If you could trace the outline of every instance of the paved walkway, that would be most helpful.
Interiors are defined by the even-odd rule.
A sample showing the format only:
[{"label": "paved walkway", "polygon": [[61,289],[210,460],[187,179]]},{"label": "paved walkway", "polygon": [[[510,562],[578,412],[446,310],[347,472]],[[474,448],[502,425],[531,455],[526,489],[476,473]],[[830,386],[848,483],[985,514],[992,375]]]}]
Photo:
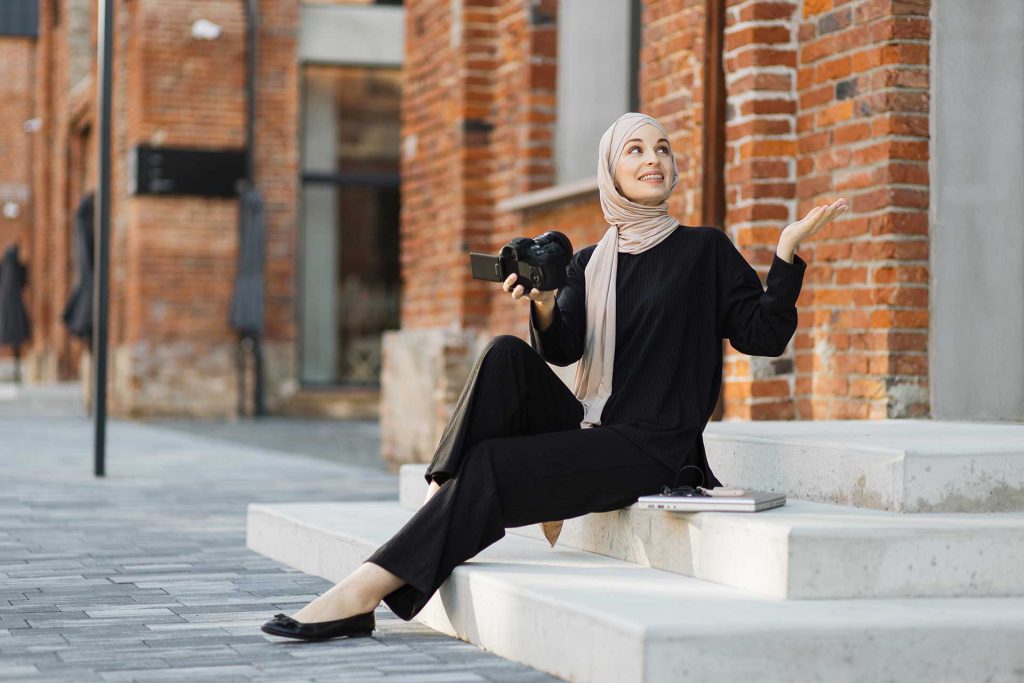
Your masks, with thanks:
[{"label": "paved walkway", "polygon": [[[397,500],[397,477],[378,467],[360,466],[257,448],[226,429],[219,439],[187,433],[187,425],[158,426],[119,422],[110,423],[106,478],[93,477],[91,423],[83,416],[73,389],[34,392],[0,404],[0,681],[218,681],[365,681],[453,683],[475,681],[539,682],[559,680],[414,623],[399,620],[383,605],[377,609],[377,630],[371,638],[311,643],[274,638],[259,631],[261,622],[279,611],[291,614],[333,584],[304,574],[245,549],[245,513],[248,502]],[[376,448],[365,423],[356,423],[349,443]],[[366,452],[353,453],[353,461],[366,462]]]}]

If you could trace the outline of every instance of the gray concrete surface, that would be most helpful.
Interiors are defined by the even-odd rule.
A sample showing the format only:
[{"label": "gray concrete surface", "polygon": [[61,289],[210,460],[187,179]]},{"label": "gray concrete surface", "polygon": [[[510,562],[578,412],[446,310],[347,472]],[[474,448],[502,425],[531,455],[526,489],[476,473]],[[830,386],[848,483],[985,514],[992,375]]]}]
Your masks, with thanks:
[{"label": "gray concrete surface", "polygon": [[[933,418],[1024,420],[1024,249],[1024,4],[1017,0],[990,0],[983,2],[936,0],[931,7],[932,32],[930,66],[931,91],[920,95],[930,97],[929,211],[930,225],[930,274],[929,385]],[[890,386],[891,400],[899,402],[916,393],[911,386]],[[912,91],[900,87],[896,92],[908,97]]]},{"label": "gray concrete surface", "polygon": [[[283,423],[276,428],[289,434],[293,453],[284,453],[248,445],[248,436],[208,438],[182,424],[174,429],[119,421],[110,424],[106,478],[92,476],[91,429],[74,386],[22,391],[17,399],[0,401],[0,635],[0,680],[42,681],[352,681],[425,682],[552,681],[556,679],[394,615],[383,605],[377,610],[377,630],[371,638],[310,643],[276,638],[258,631],[263,621],[277,612],[292,613],[332,586],[245,549],[245,509],[249,502],[397,500],[397,476],[374,468],[343,463],[345,452],[361,463],[367,454],[339,448],[338,463],[307,457],[293,451],[320,449],[320,436],[312,436],[313,446],[301,440],[308,427],[291,430]],[[354,424],[348,443],[375,448],[365,426]],[[324,432],[345,432],[344,426],[329,425]],[[275,433],[274,422],[267,422],[265,434]]]}]

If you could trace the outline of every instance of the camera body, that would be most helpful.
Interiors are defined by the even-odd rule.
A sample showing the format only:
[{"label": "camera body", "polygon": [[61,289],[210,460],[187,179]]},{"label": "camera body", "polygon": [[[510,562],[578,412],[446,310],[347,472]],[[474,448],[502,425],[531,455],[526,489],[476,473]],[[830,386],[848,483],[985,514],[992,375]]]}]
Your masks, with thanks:
[{"label": "camera body", "polygon": [[517,274],[516,284],[523,285],[525,295],[534,289],[547,292],[564,286],[566,282],[566,269],[573,253],[571,242],[562,232],[549,231],[536,238],[516,237],[503,246],[497,256],[470,252],[472,276],[477,279],[502,283],[512,272]]}]

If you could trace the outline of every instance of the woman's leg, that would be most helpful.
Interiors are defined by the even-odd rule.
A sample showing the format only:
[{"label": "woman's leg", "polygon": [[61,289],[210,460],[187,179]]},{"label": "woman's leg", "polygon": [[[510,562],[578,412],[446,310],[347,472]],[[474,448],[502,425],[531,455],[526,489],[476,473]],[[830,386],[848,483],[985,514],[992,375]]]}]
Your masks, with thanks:
[{"label": "woman's leg", "polygon": [[326,592],[294,614],[293,618],[303,623],[314,623],[344,618],[374,610],[381,601],[382,596],[404,584],[402,580],[377,565],[364,562],[353,572]]},{"label": "woman's leg", "polygon": [[428,483],[435,480],[440,484],[456,475],[468,451],[479,442],[492,438],[539,434],[579,428],[584,409],[574,394],[527,342],[512,335],[499,335],[492,340],[478,357],[465,384],[453,414],[445,429],[425,474]]},{"label": "woman's leg", "polygon": [[399,531],[367,559],[406,581],[382,599],[401,619],[413,619],[455,567],[505,536],[505,528],[627,507],[641,495],[657,492],[661,485],[672,482],[672,469],[641,451],[608,426],[526,436],[487,439],[472,448],[456,477],[443,483],[438,494],[421,507]]},{"label": "woman's leg", "polygon": [[[434,491],[428,490],[426,505],[433,493],[441,490],[440,484],[457,475],[468,450],[481,441],[488,438],[550,432],[578,428],[583,415],[582,405],[568,388],[526,341],[510,335],[499,335],[492,340],[477,358],[458,401],[455,412],[446,427],[425,476]],[[344,618],[373,609],[389,593],[404,583],[402,579],[378,565],[366,562],[339,583],[291,616],[304,624]]]}]

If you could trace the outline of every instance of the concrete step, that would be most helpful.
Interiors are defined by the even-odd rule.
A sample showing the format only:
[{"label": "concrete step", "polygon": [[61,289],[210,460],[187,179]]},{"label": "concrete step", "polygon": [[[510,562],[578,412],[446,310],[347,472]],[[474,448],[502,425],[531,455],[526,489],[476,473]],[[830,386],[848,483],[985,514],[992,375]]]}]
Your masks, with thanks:
[{"label": "concrete step", "polygon": [[[1024,513],[957,513],[901,514],[789,499],[784,507],[757,513],[702,512],[688,513],[643,510],[635,505],[611,512],[588,514],[565,521],[557,544],[739,588],[760,595],[787,599],[1024,596]],[[423,474],[427,466],[406,464],[400,469],[400,504],[413,511],[421,506],[427,487]],[[509,529],[508,533],[544,540],[539,524]]]},{"label": "concrete step", "polygon": [[[416,619],[430,627],[570,681],[653,682],[747,679],[761,681],[1014,680],[1024,669],[1024,598],[973,598],[893,600],[824,600],[784,601],[752,595],[720,585],[565,547],[549,548],[546,543],[510,533],[471,560],[459,565]],[[404,524],[413,513],[392,501],[351,503],[251,504],[248,509],[247,547],[310,574],[339,582]]]},{"label": "concrete step", "polygon": [[704,433],[707,456],[714,472],[725,485],[784,492],[791,498],[901,512],[993,512],[1024,511],[1024,423],[991,423],[901,419],[897,420],[746,421],[711,422]]}]

